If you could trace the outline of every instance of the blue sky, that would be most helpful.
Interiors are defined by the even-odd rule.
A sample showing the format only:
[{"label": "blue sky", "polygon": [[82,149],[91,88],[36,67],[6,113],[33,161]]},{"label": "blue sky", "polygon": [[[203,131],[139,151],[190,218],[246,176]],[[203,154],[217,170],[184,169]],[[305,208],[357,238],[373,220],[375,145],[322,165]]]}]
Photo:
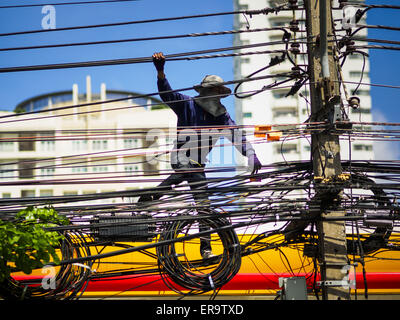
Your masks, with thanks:
[{"label": "blue sky", "polygon": [[[371,82],[378,84],[400,85],[399,73],[400,69],[400,51],[378,50],[370,50],[370,72]],[[382,112],[390,122],[400,122],[400,111],[399,109],[400,89],[388,89],[372,87],[371,91],[373,107],[376,111]],[[385,25],[389,26],[400,27],[400,10],[380,9],[368,10],[367,21],[369,25]],[[369,38],[377,39],[394,40],[398,41],[400,38],[400,31],[393,31],[374,29],[369,29]],[[399,5],[399,2],[394,0],[368,0],[366,4],[388,4]]]},{"label": "blue sky", "polygon": [[[0,74],[0,110],[13,110],[18,103],[30,97],[59,90],[70,90],[73,83],[77,83],[82,93],[85,89],[85,75],[91,75],[93,92],[99,92],[101,82],[106,82],[107,88],[133,91],[141,93],[157,92],[154,69],[150,63],[141,64],[27,72],[7,73]],[[232,46],[232,35],[170,40],[163,40],[91,46],[4,52],[0,52],[0,67],[57,63],[138,57],[147,57],[156,51],[162,51],[167,54]],[[170,0],[141,0],[127,3],[56,6],[56,28],[157,18],[181,16],[228,11],[234,10],[232,0],[204,0],[200,1]],[[105,28],[0,37],[0,48],[7,47],[129,38],[228,30],[233,29],[233,16],[226,16],[204,18]],[[225,80],[233,80],[233,58],[219,58],[194,61],[169,62],[166,66],[166,72],[173,88],[183,88],[199,83],[205,74],[218,74]],[[381,84],[400,85],[398,74],[400,67],[400,51],[370,50],[371,70],[371,82]],[[44,15],[40,6],[30,8],[0,9],[0,33],[40,29]],[[400,122],[398,103],[400,99],[400,90],[372,87],[373,111],[379,118],[392,122]],[[374,9],[368,12],[368,23],[374,25],[387,25],[400,27],[399,10]],[[368,34],[370,38],[399,40],[399,31],[386,31],[371,29]],[[397,0],[366,0],[370,4],[398,4]],[[233,98],[229,98],[224,101],[233,114]],[[0,5],[11,5],[17,2],[9,0],[3,0]],[[27,0],[16,3],[42,3],[48,1],[37,1]],[[67,1],[56,0],[58,3]]]},{"label": "blue sky", "polygon": [[[84,89],[86,75],[91,75],[93,91],[99,91],[101,82],[105,82],[108,88],[134,91],[142,93],[157,92],[156,79],[153,65],[143,64],[43,71],[0,74],[0,110],[11,110],[22,100],[40,94],[60,90],[69,90],[73,83],[78,83],[81,93]],[[79,47],[46,49],[8,52],[0,53],[0,66],[34,65],[41,64],[152,56],[153,51],[161,51],[168,54],[228,46],[232,46],[232,36],[222,36],[185,39],[152,41]],[[142,0],[135,2],[94,5],[70,6],[56,6],[56,28],[82,25],[86,25],[198,14],[233,10],[232,1],[220,1],[204,0],[193,5],[193,2],[181,0],[163,1],[159,0],[153,1]],[[197,32],[231,30],[233,23],[232,15],[222,17],[206,18],[123,26],[118,27],[56,32],[5,37],[0,37],[0,46],[4,47],[103,40],[192,33]],[[217,73],[227,80],[233,79],[233,66],[231,58],[223,58],[192,62],[184,61],[167,63],[166,72],[171,83],[176,88],[188,87],[200,82],[205,73]],[[41,12],[41,6],[32,8],[0,9],[0,25],[1,33],[37,29],[41,29],[41,22],[44,16]],[[11,1],[1,1],[5,4],[16,3]],[[23,3],[34,3],[27,0]]]}]

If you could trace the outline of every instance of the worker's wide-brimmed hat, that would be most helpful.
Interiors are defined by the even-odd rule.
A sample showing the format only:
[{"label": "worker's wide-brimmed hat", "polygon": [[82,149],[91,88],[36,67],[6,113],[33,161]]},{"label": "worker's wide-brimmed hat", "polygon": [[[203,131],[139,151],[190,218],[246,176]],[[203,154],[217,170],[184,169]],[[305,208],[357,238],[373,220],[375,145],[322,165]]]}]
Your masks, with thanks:
[{"label": "worker's wide-brimmed hat", "polygon": [[221,88],[222,88],[222,93],[224,98],[225,97],[231,94],[231,89],[221,84],[225,83],[224,82],[222,78],[216,75],[206,75],[202,81],[199,85],[194,86],[194,88],[197,92],[201,93],[202,90],[206,88],[216,87],[217,86]]}]

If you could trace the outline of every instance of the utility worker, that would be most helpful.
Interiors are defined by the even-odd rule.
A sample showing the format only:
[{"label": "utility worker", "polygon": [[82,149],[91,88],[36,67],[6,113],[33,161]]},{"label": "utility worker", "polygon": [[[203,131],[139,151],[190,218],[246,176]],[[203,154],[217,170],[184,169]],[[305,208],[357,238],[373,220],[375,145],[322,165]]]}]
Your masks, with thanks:
[{"label": "utility worker", "polygon": [[[241,133],[223,105],[219,100],[230,95],[231,90],[222,85],[223,81],[218,75],[207,75],[200,84],[194,87],[200,96],[190,97],[173,91],[164,72],[165,58],[162,52],[153,54],[153,62],[157,72],[157,84],[161,99],[175,112],[177,119],[178,139],[174,143],[174,147],[171,156],[171,166],[176,171],[158,186],[162,189],[167,190],[182,182],[187,181],[192,191],[206,190],[207,185],[206,176],[204,170],[207,155],[221,135],[214,135],[211,140],[209,130],[203,127],[222,128],[228,126],[230,134],[224,135],[232,141],[241,154],[248,157],[248,164],[254,175],[262,166],[258,159],[252,146]],[[200,251],[203,258],[213,257],[209,237],[204,237],[201,242]],[[194,192],[193,197],[196,203],[201,205],[208,202],[208,198],[205,192]],[[157,200],[163,195],[159,194],[150,196],[141,196],[138,202]],[[200,231],[208,229],[200,226]],[[200,127],[204,130],[195,130]]]}]

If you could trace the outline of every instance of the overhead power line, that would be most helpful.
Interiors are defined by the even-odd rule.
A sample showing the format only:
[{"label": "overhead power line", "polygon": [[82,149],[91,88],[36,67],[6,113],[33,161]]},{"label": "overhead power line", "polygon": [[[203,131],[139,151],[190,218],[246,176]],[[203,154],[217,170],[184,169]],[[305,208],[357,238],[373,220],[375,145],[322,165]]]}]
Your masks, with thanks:
[{"label": "overhead power line", "polygon": [[73,2],[55,3],[50,3],[30,4],[10,5],[6,5],[0,6],[0,9],[19,8],[36,7],[40,7],[49,5],[54,6],[75,5],[99,4],[117,3],[120,2],[135,2],[140,0],[104,0],[102,1],[77,1]]},{"label": "overhead power line", "polygon": [[[141,57],[137,58],[114,59],[68,63],[51,64],[41,65],[21,66],[0,68],[0,73],[16,72],[29,71],[36,71],[58,69],[89,67],[103,66],[116,65],[131,64],[144,63],[152,62],[152,57]],[[259,47],[273,44],[282,43],[278,42],[273,43],[269,42],[263,42],[265,43],[260,43],[245,45],[221,48],[211,49],[196,51],[173,54],[170,54],[165,56],[167,60],[186,60],[190,56],[224,51],[228,51],[242,49]],[[281,53],[283,50],[275,50],[274,52],[271,51],[267,53]],[[243,52],[238,55],[245,55],[249,53]],[[198,56],[197,59],[201,59]]]},{"label": "overhead power line", "polygon": [[[308,41],[304,42],[297,37],[293,21],[283,29],[293,31],[295,40],[278,41],[273,44],[286,44],[285,50],[253,51],[242,54],[280,53],[290,61],[291,71],[262,77],[246,78],[223,83],[230,84],[276,77],[254,93],[284,88],[295,94],[307,84],[312,88],[311,101],[313,116],[304,121],[297,117],[294,123],[278,123],[264,126],[269,133],[272,127],[281,134],[282,139],[274,141],[259,135],[261,129],[255,125],[238,126],[252,145],[272,143],[274,148],[280,146],[283,162],[264,164],[261,172],[253,175],[246,173],[207,179],[207,187],[184,191],[200,182],[190,182],[181,188],[147,185],[133,190],[125,184],[134,186],[138,183],[155,183],[174,171],[145,166],[139,171],[130,171],[121,166],[145,162],[143,155],[150,155],[159,163],[166,161],[169,150],[161,149],[179,134],[180,127],[173,133],[157,134],[159,141],[158,148],[138,147],[128,148],[121,142],[103,149],[84,148],[56,155],[51,149],[39,157],[11,160],[0,167],[2,186],[29,186],[37,192],[27,197],[3,197],[0,201],[2,217],[10,218],[27,205],[55,205],[57,211],[71,218],[71,225],[51,227],[67,235],[76,232],[95,249],[104,243],[103,239],[97,240],[94,228],[119,226],[125,228],[137,224],[154,229],[153,238],[144,246],[129,238],[130,243],[124,243],[124,249],[101,255],[104,248],[78,257],[62,255],[63,265],[149,249],[155,249],[157,254],[143,251],[154,260],[144,268],[127,264],[122,269],[96,272],[93,276],[99,278],[118,274],[142,276],[146,273],[158,273],[160,264],[172,267],[162,275],[173,278],[178,273],[188,281],[182,283],[183,288],[193,280],[183,270],[211,265],[201,260],[191,261],[182,251],[170,256],[166,246],[183,241],[193,241],[212,233],[222,238],[234,230],[247,236],[224,247],[224,254],[232,252],[231,248],[239,248],[240,254],[234,259],[220,255],[221,260],[238,269],[241,257],[273,249],[279,251],[283,265],[293,277],[308,265],[303,262],[299,267],[291,266],[292,260],[282,249],[289,248],[305,253],[307,246],[328,248],[321,242],[317,243],[318,223],[340,222],[347,233],[343,242],[346,246],[344,266],[368,258],[372,259],[383,250],[400,250],[399,233],[400,161],[357,160],[352,158],[351,150],[353,141],[400,141],[400,123],[361,122],[361,110],[371,111],[364,106],[353,107],[348,99],[345,84],[354,84],[399,89],[399,86],[363,82],[366,54],[357,48],[391,49],[385,46],[356,46],[354,41],[360,40],[397,45],[397,41],[355,38],[350,29],[345,38],[334,32],[324,32],[310,21],[316,17],[327,22],[315,8],[331,1],[307,0]],[[33,130],[23,133],[4,131],[0,143],[19,143],[49,141],[66,141],[87,140],[134,138],[142,139],[149,128],[44,130],[38,133]],[[316,66],[320,66],[315,50],[332,39],[331,46],[338,59],[330,56],[335,65],[355,53],[364,55],[359,82],[349,81],[335,73],[328,78],[322,79]],[[151,96],[158,93],[129,97],[4,116],[0,118],[17,117],[5,122],[36,120],[68,115],[56,114],[57,110],[76,108],[70,115],[87,114],[100,111],[79,107]],[[240,55],[242,47],[231,47],[167,55],[167,61],[201,59]],[[303,138],[308,141],[313,161],[286,161],[282,150],[286,142],[296,144]],[[316,266],[306,272],[308,281],[324,268],[337,266],[316,253],[300,255]],[[76,194],[61,193],[36,196],[44,185],[70,185]],[[340,160],[340,149],[329,145],[323,146],[324,136],[329,134],[336,146],[348,139],[350,160]],[[94,223],[93,217],[125,215],[135,218],[145,212],[145,219],[120,221],[116,223],[102,221]],[[208,231],[200,231],[199,224],[190,229],[193,221],[215,222],[226,217],[230,222],[215,225]],[[206,168],[206,173],[243,172],[244,166]],[[97,191],[80,186],[94,184],[105,185],[119,183],[118,190]],[[150,57],[106,61],[112,64],[152,62]],[[311,63],[297,64],[297,54],[304,54],[304,44],[308,45]],[[210,203],[204,204],[193,201],[193,195],[212,196]],[[161,195],[159,199],[136,203],[136,198],[144,195]],[[352,113],[360,113],[359,121],[351,121],[345,112],[347,104]],[[205,269],[204,275],[209,274],[211,281],[206,281],[199,290],[209,291],[213,279],[209,270]],[[200,135],[202,129],[224,129],[219,126],[189,127]],[[295,222],[307,223],[304,228],[288,229],[288,224]],[[331,176],[331,158],[341,170]],[[295,0],[285,1],[293,10],[300,9]],[[341,94],[335,84],[343,86],[347,100],[341,100]],[[337,240],[337,233],[323,233],[326,238]],[[332,112],[314,112],[323,104]],[[124,104],[114,110],[140,106]],[[54,114],[38,117],[32,114],[50,112]],[[322,12],[326,19],[331,14],[326,7]],[[293,85],[283,87],[282,82],[297,82]],[[99,172],[100,166],[109,166],[106,172]],[[84,241],[78,240],[73,246],[86,245]],[[104,61],[86,61],[94,66]],[[320,96],[322,103],[316,104],[315,95]],[[272,231],[259,232],[264,225]],[[368,224],[375,221],[379,222],[378,228]],[[326,278],[340,281],[344,275],[341,271],[340,278]],[[226,50],[238,50],[233,53],[219,53]],[[223,284],[218,284],[214,291],[215,295]],[[39,70],[42,66],[22,67]],[[167,92],[192,90],[192,87]],[[75,171],[80,167],[87,167],[86,171]],[[53,175],[42,169],[54,169]],[[253,233],[247,232],[250,227],[258,230]],[[257,183],[249,183],[253,178],[260,179]],[[176,286],[170,281],[169,288],[174,290]],[[197,170],[191,168],[182,172],[188,173]],[[311,40],[319,36],[320,44]],[[273,43],[262,43],[255,46],[266,46]],[[321,166],[322,175],[314,169]],[[118,246],[117,240],[108,242]],[[61,69],[70,64],[59,64]],[[110,111],[115,106],[111,106],[103,111]],[[310,143],[309,136],[317,139]],[[353,4],[341,0],[340,4]],[[43,65],[50,70],[53,65]],[[124,161],[113,161],[118,157]],[[142,260],[133,259],[136,264]]]},{"label": "overhead power line", "polygon": [[54,48],[65,47],[78,46],[93,45],[112,44],[117,43],[136,42],[141,41],[162,40],[184,38],[225,35],[245,33],[258,32],[277,30],[285,30],[282,28],[262,28],[260,29],[232,30],[212,32],[197,33],[193,33],[176,35],[165,36],[147,37],[124,39],[84,42],[73,43],[55,44],[42,45],[32,46],[16,47],[4,48],[0,48],[0,51],[30,50],[31,49],[41,49]]},{"label": "overhead power line", "polygon": [[177,17],[159,18],[139,20],[111,23],[104,24],[88,25],[69,27],[60,28],[52,29],[42,29],[22,31],[5,33],[0,33],[0,37],[3,36],[10,36],[28,34],[50,32],[64,31],[84,29],[94,28],[111,27],[127,25],[139,24],[161,22],[182,20],[198,18],[202,18],[220,16],[226,15],[243,14],[266,14],[280,10],[284,10],[284,7],[280,7],[278,8],[266,8],[259,10],[248,10],[232,11],[213,13],[202,14],[182,16]]}]

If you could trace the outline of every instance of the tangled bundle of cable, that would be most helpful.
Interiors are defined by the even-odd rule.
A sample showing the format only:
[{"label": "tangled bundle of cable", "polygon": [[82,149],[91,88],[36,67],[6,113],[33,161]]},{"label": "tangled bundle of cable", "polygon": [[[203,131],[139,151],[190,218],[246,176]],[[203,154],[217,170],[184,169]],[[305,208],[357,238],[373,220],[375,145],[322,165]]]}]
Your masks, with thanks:
[{"label": "tangled bundle of cable", "polygon": [[[230,224],[228,220],[219,216],[210,218],[202,218],[179,221],[175,221],[167,225],[165,231],[160,237],[160,241],[167,241],[168,244],[157,247],[158,263],[159,271],[165,284],[172,290],[181,294],[187,294],[181,290],[189,290],[189,294],[199,294],[210,291],[216,291],[231,280],[236,275],[240,268],[241,264],[241,249],[238,237],[233,228],[229,228]],[[201,230],[208,229],[210,233],[214,233],[219,239],[218,245],[221,246],[222,253],[208,259],[189,259],[184,242],[187,240],[200,239],[198,234],[192,232],[200,226]],[[179,251],[178,247],[182,247],[184,251]],[[201,235],[204,235],[204,231],[201,231]]]},{"label": "tangled bundle of cable", "polygon": [[[0,283],[0,296],[5,299],[12,300],[23,300],[27,299],[44,300],[55,300],[60,299],[71,300],[77,298],[78,295],[83,293],[88,281],[90,273],[92,261],[88,261],[83,264],[64,264],[58,267],[46,266],[41,271],[47,275],[29,280],[17,280],[11,277]],[[60,253],[62,260],[67,260],[86,256],[90,256],[90,250],[86,243],[85,236],[79,232],[70,232],[63,234],[64,238],[60,244]]]}]

